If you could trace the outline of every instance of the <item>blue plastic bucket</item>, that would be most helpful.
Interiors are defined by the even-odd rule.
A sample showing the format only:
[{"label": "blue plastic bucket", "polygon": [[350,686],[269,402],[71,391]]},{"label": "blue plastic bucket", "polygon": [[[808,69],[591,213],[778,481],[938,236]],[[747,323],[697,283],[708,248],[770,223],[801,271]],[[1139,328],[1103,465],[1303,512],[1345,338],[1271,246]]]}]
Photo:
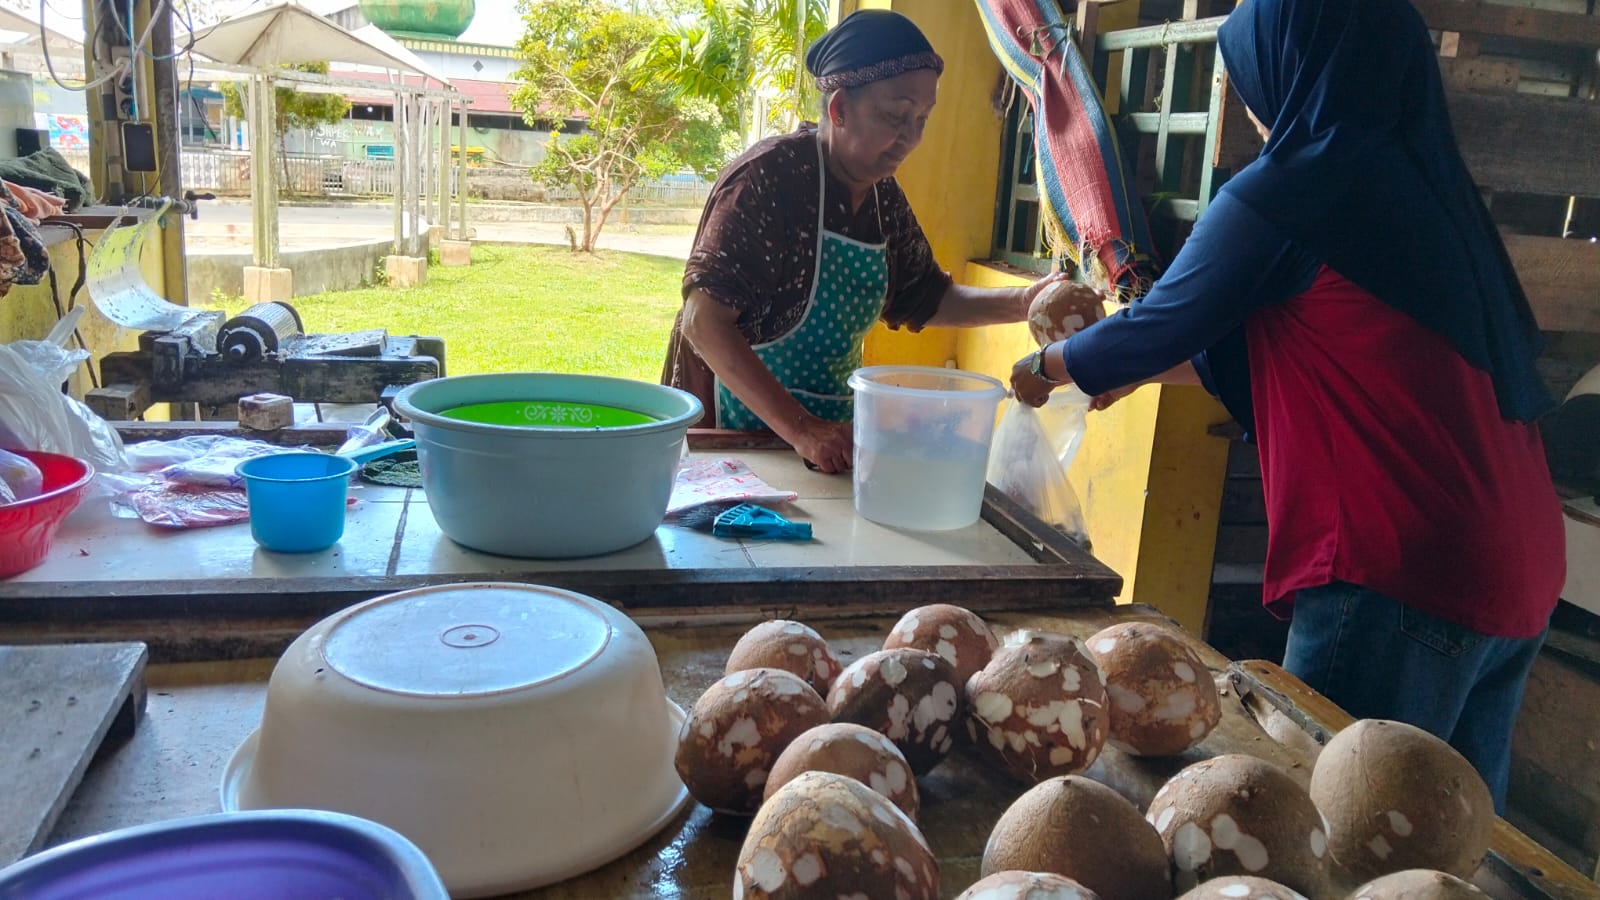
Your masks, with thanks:
[{"label": "blue plastic bucket", "polygon": [[313,552],[332,547],[343,534],[349,478],[358,468],[353,460],[340,456],[311,452],[290,452],[256,457],[241,462],[235,471],[244,479],[253,538],[265,549],[280,552]]}]

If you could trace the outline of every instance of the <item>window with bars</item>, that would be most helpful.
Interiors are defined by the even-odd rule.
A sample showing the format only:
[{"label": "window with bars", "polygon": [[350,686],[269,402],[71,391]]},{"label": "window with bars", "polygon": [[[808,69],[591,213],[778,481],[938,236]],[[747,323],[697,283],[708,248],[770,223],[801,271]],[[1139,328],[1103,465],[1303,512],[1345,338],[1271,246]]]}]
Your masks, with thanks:
[{"label": "window with bars", "polygon": [[1037,179],[1032,109],[1021,93],[1012,91],[1002,131],[1001,162],[996,197],[995,227],[991,257],[1025,269],[1043,273],[1049,270],[1051,262],[1045,245]]}]

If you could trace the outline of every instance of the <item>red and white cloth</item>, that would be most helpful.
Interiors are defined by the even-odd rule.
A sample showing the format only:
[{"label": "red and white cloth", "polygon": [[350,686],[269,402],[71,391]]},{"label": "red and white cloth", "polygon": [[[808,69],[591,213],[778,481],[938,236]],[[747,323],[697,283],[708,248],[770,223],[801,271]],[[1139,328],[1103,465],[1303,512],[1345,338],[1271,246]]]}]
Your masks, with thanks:
[{"label": "red and white cloth", "polygon": [[797,492],[779,490],[769,485],[740,460],[731,458],[711,459],[684,459],[680,465],[666,514],[671,516],[705,504],[722,501],[737,500],[755,503],[771,503],[792,502],[798,498]]}]

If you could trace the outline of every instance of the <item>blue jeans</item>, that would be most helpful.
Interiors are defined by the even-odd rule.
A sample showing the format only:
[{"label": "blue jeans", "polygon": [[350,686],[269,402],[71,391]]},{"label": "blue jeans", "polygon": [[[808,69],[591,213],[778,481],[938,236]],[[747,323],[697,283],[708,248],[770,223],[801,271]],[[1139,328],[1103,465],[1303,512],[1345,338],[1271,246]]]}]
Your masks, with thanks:
[{"label": "blue jeans", "polygon": [[1498,812],[1503,814],[1510,766],[1512,734],[1528,673],[1545,637],[1519,639],[1493,637],[1450,623],[1360,586],[1337,582],[1297,592],[1284,667],[1356,718],[1379,718],[1407,722],[1446,740],[1478,770],[1490,788]]}]

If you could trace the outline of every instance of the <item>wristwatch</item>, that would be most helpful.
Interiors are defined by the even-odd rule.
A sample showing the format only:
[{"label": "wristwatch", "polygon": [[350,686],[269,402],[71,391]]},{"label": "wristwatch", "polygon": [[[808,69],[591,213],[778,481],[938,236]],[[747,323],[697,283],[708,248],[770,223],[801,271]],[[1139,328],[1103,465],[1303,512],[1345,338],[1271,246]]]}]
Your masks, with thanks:
[{"label": "wristwatch", "polygon": [[1042,349],[1032,354],[1029,361],[1029,372],[1040,380],[1049,385],[1058,385],[1063,383],[1051,378],[1046,373],[1044,367],[1044,355]]}]

